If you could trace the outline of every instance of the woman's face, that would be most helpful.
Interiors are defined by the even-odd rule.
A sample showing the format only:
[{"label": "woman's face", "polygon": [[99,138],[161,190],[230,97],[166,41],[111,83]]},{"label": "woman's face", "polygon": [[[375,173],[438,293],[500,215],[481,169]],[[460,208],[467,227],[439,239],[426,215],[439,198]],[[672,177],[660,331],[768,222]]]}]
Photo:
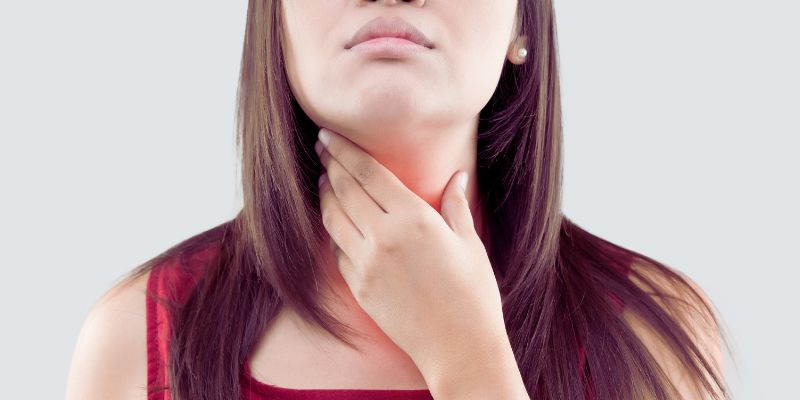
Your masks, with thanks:
[{"label": "woman's face", "polygon": [[[400,140],[425,141],[422,137],[414,138],[415,134],[432,128],[467,124],[473,122],[496,88],[504,62],[516,36],[516,18],[517,0],[429,0],[422,4],[418,1],[310,0],[289,0],[281,2],[285,27],[284,55],[291,88],[302,108],[316,124],[367,141],[380,138],[392,142]],[[432,43],[434,47],[399,58],[384,58],[364,54],[344,47],[363,25],[379,16],[389,19],[399,17],[423,33]]]}]

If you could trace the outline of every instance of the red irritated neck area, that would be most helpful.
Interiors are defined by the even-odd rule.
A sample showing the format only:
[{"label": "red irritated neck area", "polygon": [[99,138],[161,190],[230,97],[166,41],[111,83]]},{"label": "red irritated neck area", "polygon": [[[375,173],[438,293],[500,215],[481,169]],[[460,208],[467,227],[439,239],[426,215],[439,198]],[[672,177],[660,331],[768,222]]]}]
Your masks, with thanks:
[{"label": "red irritated neck area", "polygon": [[[460,130],[427,134],[406,135],[401,132],[385,132],[381,135],[351,134],[335,131],[358,146],[391,172],[415,195],[421,199],[437,212],[441,213],[443,195],[448,184],[455,173],[460,170],[465,170],[469,173],[466,194],[476,231],[488,252],[490,244],[488,227],[485,222],[485,210],[482,204],[476,172],[477,144],[477,125]],[[383,335],[374,323],[360,308],[350,292],[338,269],[328,243],[328,235],[324,235],[325,241],[319,244],[326,250],[327,261],[325,267],[326,272],[333,274],[332,279],[334,283],[333,297],[341,302],[339,310],[353,319],[349,321],[378,335]]]}]

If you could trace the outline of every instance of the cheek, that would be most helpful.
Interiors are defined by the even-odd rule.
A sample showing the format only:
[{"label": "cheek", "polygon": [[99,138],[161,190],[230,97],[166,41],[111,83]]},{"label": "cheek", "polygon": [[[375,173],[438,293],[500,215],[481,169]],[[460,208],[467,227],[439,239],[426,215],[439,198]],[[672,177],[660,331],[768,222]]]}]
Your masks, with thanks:
[{"label": "cheek", "polygon": [[330,82],[335,77],[331,70],[330,64],[340,46],[340,42],[331,39],[342,35],[333,31],[341,24],[339,20],[344,6],[342,1],[298,0],[291,0],[282,2],[284,10],[284,30],[283,55],[287,77],[290,88],[300,105],[312,119],[318,120],[314,105],[319,102],[320,93],[326,93],[330,88],[326,82]]},{"label": "cheek", "polygon": [[287,53],[285,58],[287,78],[292,93],[300,106],[310,118],[318,124],[323,124],[320,108],[324,109],[326,100],[333,91],[331,84],[336,79],[332,79],[331,71],[320,67],[326,63],[317,53],[294,52]]},{"label": "cheek", "polygon": [[476,112],[483,108],[488,103],[496,88],[506,60],[506,44],[501,40],[490,41],[486,36],[480,37],[471,34],[465,38],[460,48],[450,50],[448,55],[448,63],[453,73],[447,77],[452,88],[457,91],[456,96],[469,113]]},{"label": "cheek", "polygon": [[473,93],[481,93],[480,97],[488,100],[497,84],[504,64],[507,59],[507,52],[514,26],[517,4],[517,0],[472,0],[469,8],[461,7],[455,3],[447,5],[452,7],[443,19],[448,26],[447,54],[448,63],[454,70],[454,80],[458,80],[460,85],[472,86],[466,89]]}]

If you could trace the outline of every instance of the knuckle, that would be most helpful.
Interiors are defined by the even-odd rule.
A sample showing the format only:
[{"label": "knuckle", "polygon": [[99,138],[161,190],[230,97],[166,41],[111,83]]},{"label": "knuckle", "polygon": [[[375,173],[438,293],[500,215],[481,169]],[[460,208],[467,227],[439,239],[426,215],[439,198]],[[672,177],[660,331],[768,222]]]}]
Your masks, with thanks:
[{"label": "knuckle", "polygon": [[330,183],[332,188],[335,188],[333,192],[336,198],[340,200],[346,198],[350,193],[352,187],[350,186],[351,182],[342,175],[335,171],[332,176],[329,176]]},{"label": "knuckle", "polygon": [[375,240],[374,245],[374,251],[375,253],[373,259],[379,259],[385,257],[389,257],[393,256],[399,252],[399,248],[397,240],[390,234],[388,234],[379,239]]},{"label": "knuckle", "polygon": [[370,181],[376,172],[376,166],[372,162],[368,161],[362,161],[356,165],[355,172],[355,177],[358,182],[362,184],[365,184]]},{"label": "knuckle", "polygon": [[435,222],[431,214],[427,212],[422,211],[418,211],[413,213],[407,220],[410,225],[410,228],[419,233],[425,233],[429,231]]},{"label": "knuckle", "polygon": [[337,191],[338,198],[344,200],[349,198],[355,188],[354,184],[352,180],[346,179],[341,179],[339,183],[338,192]]}]

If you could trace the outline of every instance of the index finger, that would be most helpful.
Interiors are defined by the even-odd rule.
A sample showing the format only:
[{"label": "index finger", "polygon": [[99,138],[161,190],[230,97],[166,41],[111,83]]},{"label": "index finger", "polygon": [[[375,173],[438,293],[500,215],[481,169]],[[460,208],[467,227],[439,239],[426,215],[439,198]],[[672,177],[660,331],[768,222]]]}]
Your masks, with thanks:
[{"label": "index finger", "polygon": [[348,139],[323,127],[320,131],[318,136],[326,151],[349,172],[371,198],[387,213],[397,212],[416,205],[415,198],[419,199],[414,192],[407,188],[393,173],[354,143]]}]

